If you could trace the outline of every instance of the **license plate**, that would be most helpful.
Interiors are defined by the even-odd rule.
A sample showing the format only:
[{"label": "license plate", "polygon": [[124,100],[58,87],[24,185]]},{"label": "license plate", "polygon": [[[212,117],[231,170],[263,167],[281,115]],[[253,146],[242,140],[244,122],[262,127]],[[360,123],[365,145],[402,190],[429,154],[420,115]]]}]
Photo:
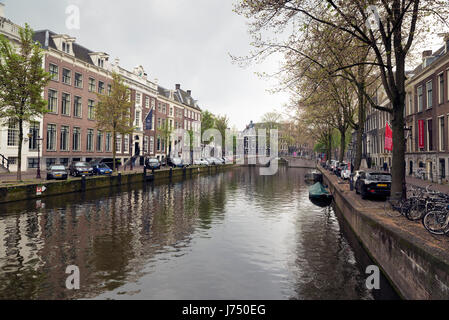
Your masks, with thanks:
[{"label": "license plate", "polygon": [[83,172],[83,174],[88,174],[90,172]]},{"label": "license plate", "polygon": [[59,174],[56,174],[55,177],[61,177],[63,175]]},{"label": "license plate", "polygon": [[385,184],[379,184],[376,186],[381,187],[386,187],[389,185]]}]

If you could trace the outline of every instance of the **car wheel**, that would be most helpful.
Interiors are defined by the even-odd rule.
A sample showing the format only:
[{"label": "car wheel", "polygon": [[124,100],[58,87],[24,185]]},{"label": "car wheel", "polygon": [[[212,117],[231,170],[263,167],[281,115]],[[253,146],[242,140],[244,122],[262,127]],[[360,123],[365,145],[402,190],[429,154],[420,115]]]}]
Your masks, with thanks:
[{"label": "car wheel", "polygon": [[361,194],[361,198],[364,199],[368,198],[367,197],[367,194],[364,188],[362,188]]}]

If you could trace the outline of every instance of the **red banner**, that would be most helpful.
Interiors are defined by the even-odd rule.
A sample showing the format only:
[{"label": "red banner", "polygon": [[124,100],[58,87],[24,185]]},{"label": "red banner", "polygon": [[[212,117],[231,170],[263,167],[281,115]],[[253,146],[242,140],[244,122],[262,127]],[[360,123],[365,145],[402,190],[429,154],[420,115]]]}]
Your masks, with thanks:
[{"label": "red banner", "polygon": [[385,150],[390,151],[394,150],[393,149],[393,134],[391,129],[388,123],[386,123],[385,134]]},{"label": "red banner", "polygon": [[421,148],[424,148],[424,120],[418,120],[418,126],[419,134],[418,133],[419,140],[418,138],[419,146],[417,147]]}]

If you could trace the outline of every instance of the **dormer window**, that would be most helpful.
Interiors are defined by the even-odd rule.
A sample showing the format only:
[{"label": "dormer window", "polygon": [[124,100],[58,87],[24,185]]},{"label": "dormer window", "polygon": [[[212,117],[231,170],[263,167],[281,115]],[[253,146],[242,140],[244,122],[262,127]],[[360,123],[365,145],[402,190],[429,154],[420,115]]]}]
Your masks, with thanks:
[{"label": "dormer window", "polygon": [[62,42],[62,51],[67,52],[65,53],[70,53],[70,44],[65,42]]},{"label": "dormer window", "polygon": [[104,67],[104,60],[100,58],[98,58],[98,60],[97,65],[102,68]]}]

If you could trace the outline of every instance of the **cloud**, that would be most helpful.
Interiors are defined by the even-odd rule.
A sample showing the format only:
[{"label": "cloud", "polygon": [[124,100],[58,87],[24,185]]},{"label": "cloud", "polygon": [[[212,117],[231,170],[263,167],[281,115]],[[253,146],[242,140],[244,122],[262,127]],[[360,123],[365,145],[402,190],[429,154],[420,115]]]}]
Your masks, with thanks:
[{"label": "cloud", "polygon": [[[251,120],[258,121],[264,113],[281,108],[284,103],[288,102],[288,96],[284,94],[271,95],[266,90],[272,88],[274,83],[259,79],[253,72],[265,70],[274,71],[279,62],[275,60],[268,61],[262,65],[243,69],[232,63],[229,53],[245,56],[250,50],[250,39],[247,31],[246,20],[232,12],[232,2],[220,0],[134,0],[130,1],[100,0],[91,1],[85,0],[42,0],[38,1],[20,0],[3,0],[6,5],[6,16],[20,25],[27,21],[35,30],[47,28],[59,33],[66,33],[76,37],[80,44],[92,50],[108,52],[113,58],[119,57],[123,66],[130,69],[138,65],[143,65],[151,79],[157,78],[162,86],[173,88],[176,83],[180,83],[184,89],[190,89],[202,108],[217,114],[225,114],[229,116],[232,125],[242,128]],[[79,5],[81,14],[81,27],[79,31],[65,29],[65,7],[71,4]]]}]

